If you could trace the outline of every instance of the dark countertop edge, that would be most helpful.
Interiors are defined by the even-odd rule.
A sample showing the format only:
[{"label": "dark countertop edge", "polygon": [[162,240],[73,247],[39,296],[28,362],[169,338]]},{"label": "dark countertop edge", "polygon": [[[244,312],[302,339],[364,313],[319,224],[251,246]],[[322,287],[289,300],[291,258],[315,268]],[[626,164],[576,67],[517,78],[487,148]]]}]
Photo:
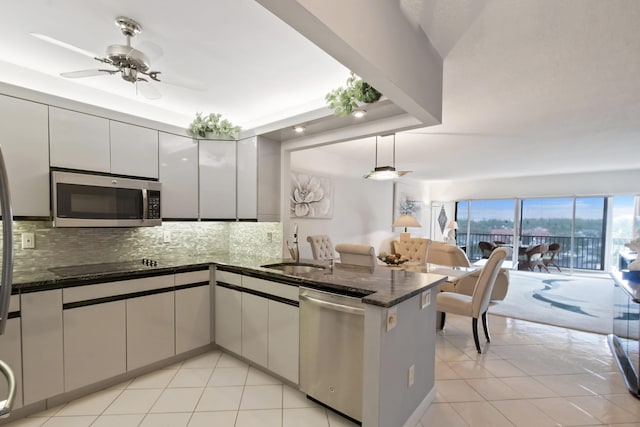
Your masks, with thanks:
[{"label": "dark countertop edge", "polygon": [[626,279],[623,279],[622,271],[615,271],[610,273],[610,275],[613,279],[629,296],[635,303],[640,304],[640,282],[637,282]]},{"label": "dark countertop edge", "polygon": [[447,280],[448,276],[440,276],[441,278],[423,287],[412,290],[402,294],[395,298],[391,299],[386,297],[382,300],[376,297],[376,291],[368,291],[361,289],[333,283],[318,281],[308,277],[283,275],[267,269],[236,266],[228,264],[214,263],[217,269],[224,271],[241,274],[253,277],[267,279],[288,285],[309,287],[321,290],[362,298],[362,302],[371,305],[387,308],[394,306],[419,294],[427,290],[434,288]]},{"label": "dark countertop edge", "polygon": [[447,276],[443,276],[435,281],[424,286],[400,294],[396,297],[381,296],[377,297],[376,292],[350,286],[316,280],[302,276],[293,276],[260,267],[241,266],[220,262],[209,261],[205,262],[156,268],[149,270],[137,270],[95,274],[64,278],[54,278],[31,282],[17,283],[12,290],[12,294],[22,294],[103,283],[157,276],[161,275],[203,270],[213,266],[221,270],[268,280],[297,287],[304,286],[350,296],[361,298],[364,303],[385,308],[391,307],[438,285],[447,280]]},{"label": "dark countertop edge", "polygon": [[442,278],[427,285],[422,288],[416,289],[401,296],[387,302],[379,301],[375,299],[375,293],[362,299],[363,302],[371,305],[375,305],[387,308],[394,306],[419,294],[427,290],[429,290],[440,285],[440,284],[448,280],[448,276],[442,276]]},{"label": "dark countertop edge", "polygon": [[176,266],[156,268],[152,270],[142,270],[122,271],[110,273],[104,273],[80,276],[76,277],[56,278],[32,282],[19,283],[14,285],[12,290],[12,294],[21,294],[81,286],[103,283],[115,282],[125,280],[143,278],[176,273],[205,270],[208,269],[211,263],[200,263],[198,264],[192,264]]}]

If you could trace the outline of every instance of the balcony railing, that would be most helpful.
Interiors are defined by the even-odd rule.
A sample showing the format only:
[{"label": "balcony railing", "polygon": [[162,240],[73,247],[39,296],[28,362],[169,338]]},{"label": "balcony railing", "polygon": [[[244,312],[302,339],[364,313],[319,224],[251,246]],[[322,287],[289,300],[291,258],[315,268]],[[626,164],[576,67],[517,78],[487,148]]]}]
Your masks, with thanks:
[{"label": "balcony railing", "polygon": [[[561,247],[554,260],[556,264],[563,268],[569,269],[571,265],[571,259],[573,258],[573,269],[596,270],[603,270],[604,266],[604,242],[602,238],[592,237],[574,237],[574,250],[572,254],[571,249],[571,238],[560,236],[542,236],[528,235],[526,236],[521,236],[521,246],[528,246],[534,244],[543,244],[560,243]],[[498,241],[508,244],[513,244],[513,236],[509,234],[492,234],[470,233],[470,242],[467,242],[467,235],[460,233],[457,237],[457,245],[466,247],[468,259],[475,260],[482,258],[482,254],[477,243],[481,241],[493,242]],[[614,249],[623,247],[624,243],[623,239],[615,239],[614,244]],[[619,253],[616,249],[615,254]]]}]

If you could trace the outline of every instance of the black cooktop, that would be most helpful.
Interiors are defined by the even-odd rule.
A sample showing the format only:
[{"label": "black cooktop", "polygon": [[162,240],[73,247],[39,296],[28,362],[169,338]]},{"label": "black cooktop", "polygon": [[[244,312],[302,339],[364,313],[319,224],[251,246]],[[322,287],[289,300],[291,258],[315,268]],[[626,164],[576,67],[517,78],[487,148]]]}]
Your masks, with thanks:
[{"label": "black cooktop", "polygon": [[136,271],[146,269],[151,269],[159,267],[159,265],[157,261],[145,258],[139,260],[116,262],[65,266],[49,268],[49,271],[61,277],[70,277],[117,272]]}]

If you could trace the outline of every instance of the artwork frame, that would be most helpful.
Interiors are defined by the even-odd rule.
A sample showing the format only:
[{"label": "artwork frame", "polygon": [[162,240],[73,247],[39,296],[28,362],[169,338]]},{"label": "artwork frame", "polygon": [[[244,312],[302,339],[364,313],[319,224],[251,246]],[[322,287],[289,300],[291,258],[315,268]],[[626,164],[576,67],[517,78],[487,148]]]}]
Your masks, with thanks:
[{"label": "artwork frame", "polygon": [[333,218],[334,198],[334,182],[332,177],[317,174],[309,172],[292,170],[290,174],[291,178],[290,182],[289,203],[290,218],[329,219]]},{"label": "artwork frame", "polygon": [[393,192],[393,221],[403,214],[409,214],[416,218],[423,227],[425,223],[423,216],[424,214],[423,204],[421,194],[421,190],[419,185],[413,185],[401,182],[395,182]]}]

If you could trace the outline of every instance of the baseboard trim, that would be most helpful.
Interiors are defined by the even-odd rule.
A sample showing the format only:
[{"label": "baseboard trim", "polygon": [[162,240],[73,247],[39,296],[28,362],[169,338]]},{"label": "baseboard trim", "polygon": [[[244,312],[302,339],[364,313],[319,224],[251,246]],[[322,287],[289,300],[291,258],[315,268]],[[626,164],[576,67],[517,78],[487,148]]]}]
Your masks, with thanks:
[{"label": "baseboard trim", "polygon": [[436,394],[436,390],[435,385],[414,411],[411,416],[407,419],[403,425],[403,427],[415,427],[418,423],[435,398]]}]

